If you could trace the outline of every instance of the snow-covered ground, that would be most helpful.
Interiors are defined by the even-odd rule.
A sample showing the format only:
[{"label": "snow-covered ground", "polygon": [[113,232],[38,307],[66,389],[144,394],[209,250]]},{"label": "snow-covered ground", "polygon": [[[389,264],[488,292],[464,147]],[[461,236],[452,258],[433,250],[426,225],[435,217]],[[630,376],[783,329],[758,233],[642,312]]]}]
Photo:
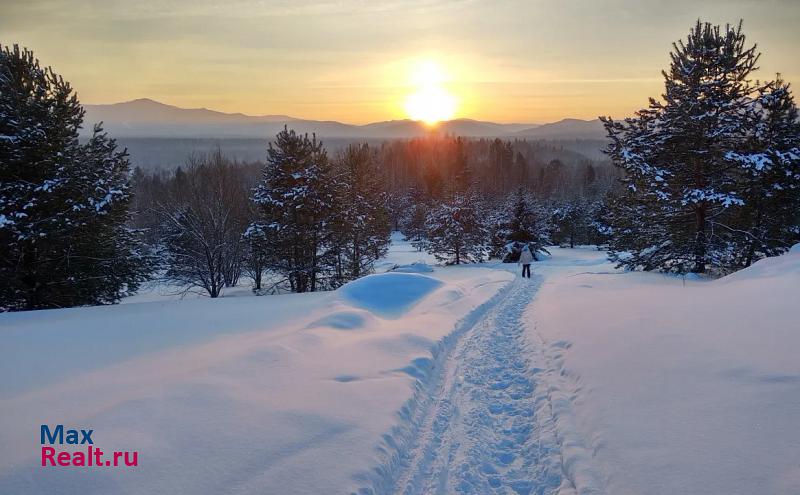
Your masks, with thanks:
[{"label": "snow-covered ground", "polygon": [[[552,261],[560,266],[541,267],[547,279],[527,313],[530,335],[549,354],[558,373],[549,374],[552,402],[561,401],[560,434],[570,443],[575,471],[598,474],[602,493],[664,495],[697,493],[727,495],[800,493],[800,307],[800,252],[760,261],[750,268],[716,281],[688,281],[651,273],[617,273],[595,252],[558,250]],[[588,265],[584,269],[565,271],[564,266]]]},{"label": "snow-covered ground", "polygon": [[[378,444],[397,422],[397,413],[414,394],[416,382],[430,372],[432,353],[469,313],[487,301],[513,277],[507,272],[467,266],[424,273],[390,273],[365,277],[333,293],[176,300],[101,307],[0,314],[0,345],[4,353],[0,375],[0,494],[80,493],[207,494],[232,493],[347,493],[360,485],[359,476],[380,462]],[[94,429],[93,443],[104,450],[139,451],[139,468],[40,467],[39,425],[64,424],[66,428]],[[388,264],[426,259],[404,243],[396,243]]]},{"label": "snow-covered ground", "polygon": [[[153,280],[144,284],[137,293],[122,299],[119,303],[124,304],[147,302],[158,302],[209,298],[207,293],[198,287],[187,291],[184,287],[167,284],[160,280]],[[404,236],[398,232],[393,232],[391,238],[392,242],[388,255],[376,263],[374,269],[376,273],[382,273],[390,270],[399,265],[413,265],[420,263],[433,265],[437,262],[433,256],[425,252],[421,252],[404,240]],[[226,298],[235,297],[253,297],[251,279],[243,276],[236,287],[226,287],[222,289],[221,296]],[[268,274],[264,282],[265,287],[268,286]]]},{"label": "snow-covered ground", "polygon": [[[677,494],[800,494],[800,333],[795,305],[800,284],[800,252],[759,262],[752,268],[718,281],[693,281],[653,274],[618,272],[593,249],[553,249],[553,256],[535,265],[533,280],[519,279],[500,264],[429,269],[419,264],[384,274],[391,266],[433,261],[396,237],[389,257],[377,267],[380,274],[361,279],[335,292],[297,295],[172,299],[151,291],[130,305],[0,314],[0,493],[192,493],[328,493]],[[40,424],[94,429],[94,443],[105,450],[139,451],[139,468],[40,467]]]}]

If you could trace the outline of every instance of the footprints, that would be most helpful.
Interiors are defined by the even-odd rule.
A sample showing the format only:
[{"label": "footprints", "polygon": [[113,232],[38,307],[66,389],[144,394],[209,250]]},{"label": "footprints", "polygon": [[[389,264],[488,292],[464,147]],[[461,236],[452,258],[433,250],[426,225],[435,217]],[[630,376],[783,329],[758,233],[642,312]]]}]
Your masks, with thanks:
[{"label": "footprints", "polygon": [[[560,457],[558,445],[553,437],[541,433],[538,428],[547,418],[537,418],[536,376],[543,370],[533,365],[522,316],[534,293],[530,284],[517,280],[499,302],[461,338],[446,365],[441,385],[429,399],[428,418],[417,433],[411,450],[402,454],[403,468],[394,485],[369,493],[424,494],[495,494],[544,495],[554,493],[561,484]],[[404,371],[423,380],[431,373],[430,363],[416,362]],[[555,347],[562,349],[569,348],[568,342],[558,342]]]},{"label": "footprints", "polygon": [[432,358],[417,358],[412,361],[410,365],[398,370],[420,380],[425,380],[428,376],[433,364]]}]

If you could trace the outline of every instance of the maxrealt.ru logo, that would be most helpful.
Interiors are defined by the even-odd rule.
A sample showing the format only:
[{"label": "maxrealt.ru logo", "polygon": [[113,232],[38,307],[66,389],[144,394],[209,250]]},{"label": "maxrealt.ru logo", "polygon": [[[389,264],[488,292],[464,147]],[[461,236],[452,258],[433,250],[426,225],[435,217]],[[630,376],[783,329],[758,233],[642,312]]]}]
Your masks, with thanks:
[{"label": "maxrealt.ru logo", "polygon": [[[122,466],[133,467],[138,466],[138,451],[117,451],[109,452],[107,457],[105,452],[94,445],[94,429],[65,429],[64,425],[59,424],[52,428],[48,425],[41,425],[40,433],[41,451],[41,467],[54,466],[118,467]],[[69,446],[86,446],[79,450]],[[60,448],[53,447],[53,445],[68,446]]]}]

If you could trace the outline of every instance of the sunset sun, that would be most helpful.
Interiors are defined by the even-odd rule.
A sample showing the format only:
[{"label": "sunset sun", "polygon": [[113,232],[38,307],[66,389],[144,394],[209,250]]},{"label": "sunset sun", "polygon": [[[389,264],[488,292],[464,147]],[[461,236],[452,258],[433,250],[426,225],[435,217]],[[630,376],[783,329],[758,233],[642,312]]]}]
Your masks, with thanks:
[{"label": "sunset sun", "polygon": [[414,66],[411,71],[410,80],[416,90],[407,96],[405,102],[405,110],[411,119],[424,122],[429,125],[434,125],[439,122],[453,118],[456,110],[457,100],[443,85],[447,78],[446,74],[441,66],[433,61],[424,61]]}]

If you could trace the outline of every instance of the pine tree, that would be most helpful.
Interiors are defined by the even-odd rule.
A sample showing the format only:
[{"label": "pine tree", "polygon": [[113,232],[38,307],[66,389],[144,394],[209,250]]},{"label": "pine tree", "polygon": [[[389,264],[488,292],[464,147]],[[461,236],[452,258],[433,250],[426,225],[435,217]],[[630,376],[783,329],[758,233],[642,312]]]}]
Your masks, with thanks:
[{"label": "pine tree", "polygon": [[523,187],[527,187],[529,180],[529,167],[528,162],[521,152],[517,152],[515,156],[515,163],[514,165],[515,169],[516,181],[518,185]]},{"label": "pine tree", "polygon": [[386,204],[387,200],[383,178],[375,163],[373,154],[367,144],[348,146],[337,161],[336,196],[334,211],[332,242],[330,253],[334,261],[334,287],[372,272],[374,262],[386,254],[389,246],[391,225]]},{"label": "pine tree", "polygon": [[253,282],[253,292],[260,296],[264,290],[263,283],[264,275],[269,266],[269,258],[267,250],[267,232],[262,223],[253,223],[248,227],[243,236],[245,243],[244,270],[245,274],[249,276]]},{"label": "pine tree", "polygon": [[490,144],[490,159],[493,165],[494,171],[492,179],[495,190],[508,190],[511,185],[514,165],[514,158],[513,147],[511,143],[503,141],[498,138]]},{"label": "pine tree", "polygon": [[586,240],[588,236],[588,208],[586,204],[582,199],[578,198],[563,203],[556,208],[553,215],[556,229],[556,240],[560,243],[568,244],[570,248],[574,248],[576,244]]},{"label": "pine tree", "polygon": [[489,251],[489,257],[504,260],[508,254],[507,248],[510,231],[509,213],[504,205],[492,205],[487,207],[484,215],[487,233],[487,239]]},{"label": "pine tree", "polygon": [[267,160],[262,179],[255,191],[252,199],[259,207],[260,218],[252,228],[262,233],[266,243],[264,249],[269,260],[269,269],[282,275],[293,293],[319,290],[320,276],[325,269],[324,250],[330,241],[331,227],[331,211],[333,207],[335,186],[327,154],[321,143],[314,137],[302,136],[285,128],[269,146]]},{"label": "pine tree", "polygon": [[547,207],[540,204],[527,194],[521,187],[512,199],[508,209],[507,232],[506,245],[514,255],[506,261],[515,261],[523,245],[528,245],[535,259],[538,260],[538,253],[549,253],[545,247],[551,244],[551,238],[552,226],[550,222],[551,216]]},{"label": "pine tree", "polygon": [[83,122],[84,112],[70,86],[50,68],[42,68],[32,52],[15,47],[0,47],[0,280],[0,308],[8,310],[50,308],[113,303],[137,288],[147,277],[151,268],[151,260],[138,239],[138,233],[126,227],[131,196],[129,188],[129,164],[126,152],[117,150],[116,143],[105,134],[100,126],[95,126],[91,139],[82,146],[78,140],[78,132]]},{"label": "pine tree", "polygon": [[729,152],[726,158],[738,164],[741,171],[739,191],[744,204],[735,211],[730,220],[713,221],[714,225],[730,234],[734,241],[729,264],[734,267],[745,267],[762,257],[782,254],[800,239],[800,141],[800,123],[797,109],[788,84],[779,78],[759,89],[759,93],[752,103],[753,125],[744,152]]},{"label": "pine tree", "polygon": [[430,212],[426,224],[426,249],[435,256],[438,261],[448,264],[458,264],[482,261],[486,250],[486,232],[480,217],[477,197],[473,194],[459,194],[444,202]]},{"label": "pine tree", "polygon": [[417,249],[421,251],[425,249],[425,241],[427,233],[426,228],[426,222],[430,208],[423,194],[417,189],[412,189],[408,195],[408,202],[411,206],[405,221],[402,227],[402,231],[404,235]]},{"label": "pine tree", "polygon": [[467,159],[465,148],[465,144],[463,138],[459,137],[454,142],[453,160],[451,170],[451,194],[466,194],[472,186],[472,178]]},{"label": "pine tree", "polygon": [[589,202],[586,215],[587,219],[587,243],[598,247],[598,249],[605,249],[613,231],[608,220],[609,210],[608,203],[609,199],[607,197]]},{"label": "pine tree", "polygon": [[[748,79],[759,58],[755,46],[747,46],[740,26],[722,28],[698,22],[684,42],[675,43],[670,70],[664,72],[665,86],[663,102],[651,99],[649,107],[621,123],[603,119],[611,141],[608,152],[614,163],[625,171],[625,190],[611,206],[614,235],[610,243],[611,256],[626,268],[701,273],[712,267],[722,271],[734,269],[743,250],[741,236],[735,232],[735,220],[756,206],[747,204],[749,163],[764,147],[751,137],[759,121],[752,108],[765,87],[755,85]],[[780,153],[788,152],[793,146],[783,143]]]},{"label": "pine tree", "polygon": [[407,220],[409,210],[412,206],[408,195],[405,194],[401,191],[396,190],[392,191],[386,191],[386,206],[391,224],[392,231],[400,231]]}]

